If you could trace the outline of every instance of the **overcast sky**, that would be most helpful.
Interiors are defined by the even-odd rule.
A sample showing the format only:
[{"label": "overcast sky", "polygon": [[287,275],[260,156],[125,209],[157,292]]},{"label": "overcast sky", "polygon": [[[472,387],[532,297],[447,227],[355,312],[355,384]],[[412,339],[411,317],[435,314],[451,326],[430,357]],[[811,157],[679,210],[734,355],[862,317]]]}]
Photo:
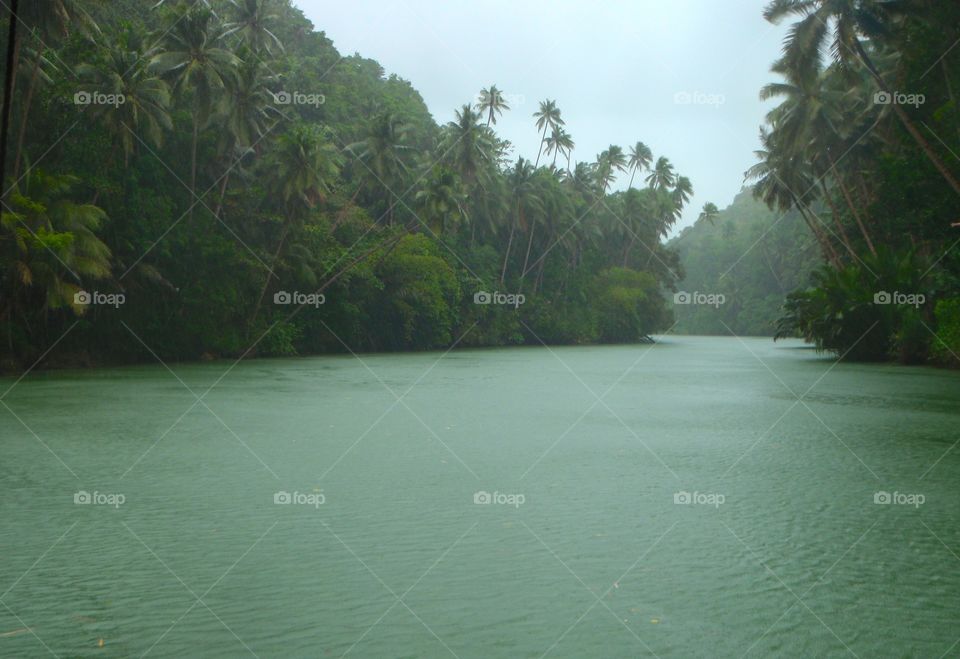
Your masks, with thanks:
[{"label": "overcast sky", "polygon": [[[638,139],[646,143],[657,157],[664,154],[693,184],[695,192],[680,227],[693,223],[704,203],[711,200],[723,209],[741,188],[744,170],[753,164],[759,126],[767,107],[758,100],[759,87],[772,79],[768,67],[777,56],[787,26],[771,26],[761,16],[765,0],[483,0],[470,2],[459,0],[294,0],[319,30],[324,31],[343,55],[357,53],[376,60],[388,71],[412,82],[439,123],[450,121],[456,108],[474,100],[480,88],[495,84],[505,93],[512,109],[500,118],[495,129],[514,144],[514,154],[535,160],[540,139],[531,116],[541,99],[555,99],[576,145],[573,160],[592,160],[610,144],[620,144],[626,152]],[[629,176],[621,176],[618,187],[626,187]]]}]

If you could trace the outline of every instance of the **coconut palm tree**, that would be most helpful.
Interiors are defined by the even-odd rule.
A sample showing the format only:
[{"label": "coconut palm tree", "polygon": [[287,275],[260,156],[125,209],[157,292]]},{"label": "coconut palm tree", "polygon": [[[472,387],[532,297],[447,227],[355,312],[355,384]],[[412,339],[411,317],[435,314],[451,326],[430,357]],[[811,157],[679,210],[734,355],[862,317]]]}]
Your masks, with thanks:
[{"label": "coconut palm tree", "polygon": [[0,317],[8,317],[15,312],[23,295],[42,295],[44,309],[72,308],[79,315],[87,309],[73,297],[82,289],[84,279],[101,280],[109,276],[111,251],[96,235],[106,218],[105,212],[96,205],[72,202],[72,189],[79,181],[73,176],[49,175],[35,168],[26,175],[23,187],[10,195],[10,210],[2,215],[0,222],[0,262],[5,264],[0,274],[5,294],[0,306]]},{"label": "coconut palm tree", "polygon": [[105,94],[114,94],[123,97],[124,102],[116,107],[104,105],[92,105],[89,111],[103,123],[119,145],[126,165],[138,145],[134,133],[142,133],[146,140],[156,147],[161,145],[164,132],[173,128],[169,113],[171,94],[167,83],[148,69],[145,57],[141,50],[143,44],[138,36],[132,35],[128,45],[104,46],[97,62],[82,64],[75,68],[78,76],[87,82],[91,88]]},{"label": "coconut palm tree", "polygon": [[[784,44],[783,67],[795,72],[819,69],[822,54],[828,39],[832,39],[830,51],[841,68],[849,69],[857,65],[863,66],[883,93],[892,94],[894,90],[878,69],[864,44],[865,40],[878,47],[890,39],[895,21],[896,3],[868,2],[861,0],[772,0],[764,10],[764,18],[775,24],[790,15],[802,17],[791,27]],[[904,106],[898,103],[890,103],[889,107],[926,156],[956,193],[960,195],[960,183],[911,119]]]},{"label": "coconut palm tree", "polygon": [[536,119],[536,125],[538,129],[542,131],[540,146],[534,168],[539,167],[539,160],[546,142],[547,132],[555,127],[563,126],[565,122],[561,117],[561,111],[553,100],[548,99],[539,103],[539,110],[532,114]]},{"label": "coconut palm tree", "polygon": [[630,150],[628,162],[628,166],[631,171],[631,176],[628,188],[632,188],[636,173],[640,170],[648,170],[652,159],[652,153],[648,146],[643,143],[638,141]]},{"label": "coconut palm tree", "polygon": [[455,173],[445,167],[439,165],[434,167],[415,196],[415,200],[425,221],[433,233],[439,236],[456,227],[468,219],[466,207],[466,195],[462,192],[462,187]]},{"label": "coconut palm tree", "polygon": [[537,194],[537,188],[534,178],[535,169],[529,162],[520,157],[514,167],[507,175],[507,182],[509,190],[511,224],[500,278],[500,285],[504,283],[508,264],[515,233],[518,228],[528,229],[542,210],[542,201]]},{"label": "coconut palm tree", "polygon": [[224,25],[224,37],[239,35],[248,48],[255,54],[263,53],[272,54],[275,49],[282,53],[284,49],[280,39],[270,30],[270,25],[278,18],[277,14],[270,12],[271,0],[228,0],[234,8],[234,19]]},{"label": "coconut palm tree", "polygon": [[673,187],[676,177],[673,166],[666,157],[662,156],[657,159],[653,168],[645,179],[649,186],[659,190],[661,190]]},{"label": "coconut palm tree", "polygon": [[265,184],[282,215],[281,230],[264,284],[253,311],[251,319],[255,320],[290,233],[295,226],[303,222],[308,214],[330,194],[332,185],[339,173],[343,161],[326,131],[315,126],[298,124],[281,136],[264,164]]},{"label": "coconut palm tree", "polygon": [[713,202],[706,202],[703,207],[701,212],[698,217],[697,223],[704,222],[708,222],[712,227],[715,223],[716,218],[719,214],[719,209]]},{"label": "coconut palm tree", "polygon": [[173,23],[167,26],[160,49],[150,60],[150,70],[173,80],[173,92],[182,98],[190,94],[192,109],[192,131],[190,177],[191,190],[196,190],[197,159],[197,148],[200,130],[208,123],[220,94],[224,93],[228,81],[240,60],[229,50],[222,46],[223,31],[210,10],[198,4],[171,14],[169,20]]},{"label": "coconut palm tree", "polygon": [[394,209],[398,202],[397,184],[408,171],[407,161],[412,151],[408,141],[410,126],[391,112],[382,112],[373,117],[367,124],[366,137],[361,141],[347,145],[345,150],[359,159],[365,165],[365,173],[375,180],[375,185],[379,184],[387,189],[389,205],[387,213],[389,225],[394,223]]},{"label": "coconut palm tree", "polygon": [[497,116],[510,109],[509,105],[503,97],[503,93],[493,84],[489,88],[481,90],[478,101],[474,107],[482,114],[487,113],[487,121],[486,125],[496,124]]}]

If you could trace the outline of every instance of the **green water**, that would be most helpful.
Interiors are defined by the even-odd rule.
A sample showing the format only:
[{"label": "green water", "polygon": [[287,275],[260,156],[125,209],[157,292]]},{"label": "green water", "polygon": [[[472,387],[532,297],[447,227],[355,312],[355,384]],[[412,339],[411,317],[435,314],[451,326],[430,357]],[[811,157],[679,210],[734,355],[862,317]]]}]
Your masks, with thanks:
[{"label": "green water", "polygon": [[[0,400],[0,657],[337,657],[772,657],[936,657],[960,655],[960,458],[958,373],[880,365],[835,365],[797,344],[755,339],[666,337],[658,346],[534,348],[201,364],[30,374]],[[499,503],[474,504],[477,491],[496,492]],[[877,491],[896,492],[899,503],[875,504]],[[101,503],[75,504],[80,490],[96,494]],[[276,492],[288,492],[301,503],[275,504]],[[697,503],[675,504],[676,493],[688,491]]]}]

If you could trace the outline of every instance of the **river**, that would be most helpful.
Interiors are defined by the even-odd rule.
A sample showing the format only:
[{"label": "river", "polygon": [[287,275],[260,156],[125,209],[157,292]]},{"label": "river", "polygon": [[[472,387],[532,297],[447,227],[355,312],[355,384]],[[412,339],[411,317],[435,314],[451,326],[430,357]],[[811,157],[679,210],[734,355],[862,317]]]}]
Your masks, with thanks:
[{"label": "river", "polygon": [[837,364],[794,341],[668,336],[655,345],[500,349],[326,357],[33,373],[0,381],[0,520],[0,657],[129,657],[637,657],[936,657],[960,655],[960,428],[960,377],[954,372],[890,365]]}]

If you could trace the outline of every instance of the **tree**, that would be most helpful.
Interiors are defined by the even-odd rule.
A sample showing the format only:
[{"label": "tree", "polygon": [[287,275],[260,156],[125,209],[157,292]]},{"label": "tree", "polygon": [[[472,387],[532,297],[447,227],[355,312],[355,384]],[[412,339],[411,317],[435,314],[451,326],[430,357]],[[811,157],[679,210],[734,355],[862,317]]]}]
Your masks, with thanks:
[{"label": "tree", "polygon": [[401,179],[408,169],[406,161],[411,148],[407,143],[410,126],[391,112],[381,112],[367,123],[365,139],[347,146],[346,150],[364,162],[364,173],[374,179],[376,185],[383,185],[388,193],[388,208],[387,213],[389,224],[394,224],[394,208],[400,202],[396,190]]},{"label": "tree", "polygon": [[97,104],[90,106],[90,112],[103,123],[119,145],[126,165],[137,146],[135,133],[142,132],[146,139],[158,149],[161,144],[164,132],[173,128],[169,113],[171,97],[168,84],[148,70],[139,37],[131,35],[131,43],[127,46],[121,44],[101,48],[101,56],[97,62],[78,65],[76,70],[81,79],[87,80],[90,88],[100,93],[116,95],[123,98],[123,103],[116,106]]},{"label": "tree", "polygon": [[282,215],[281,230],[265,281],[251,317],[256,318],[290,232],[295,225],[304,221],[306,215],[325,199],[330,192],[332,183],[338,176],[343,161],[325,131],[311,125],[297,124],[279,138],[274,149],[268,156],[264,170],[266,184]]},{"label": "tree", "polygon": [[478,102],[474,105],[481,114],[487,113],[487,125],[496,124],[497,116],[510,109],[509,105],[503,97],[502,93],[495,85],[491,85],[489,88],[481,90]]},{"label": "tree", "polygon": [[706,202],[704,205],[702,210],[698,217],[697,222],[706,222],[714,226],[715,220],[719,213],[718,207],[713,202]]},{"label": "tree", "polygon": [[666,157],[662,156],[658,158],[654,167],[645,179],[649,186],[659,190],[661,190],[672,187],[675,183],[676,176],[672,165]]},{"label": "tree", "polygon": [[539,167],[539,160],[546,142],[546,136],[548,131],[555,127],[563,126],[565,122],[561,117],[561,111],[553,100],[548,99],[540,102],[539,110],[532,115],[536,118],[536,125],[538,129],[542,131],[540,146],[534,168]]},{"label": "tree", "polygon": [[628,188],[632,188],[635,175],[640,170],[648,170],[652,159],[652,152],[644,143],[639,141],[630,149],[628,165],[631,170],[631,176]]},{"label": "tree", "polygon": [[214,14],[207,8],[197,5],[172,13],[168,18],[160,52],[154,55],[150,62],[151,70],[172,79],[174,92],[181,97],[190,94],[191,98],[193,122],[191,148],[190,184],[192,191],[196,192],[197,158],[197,148],[200,130],[206,125],[213,113],[217,95],[225,89],[228,80],[239,63],[239,59],[229,50],[222,47],[223,32],[217,23]]},{"label": "tree", "polygon": [[[881,92],[891,95],[894,90],[879,72],[860,36],[880,44],[890,36],[893,18],[891,9],[884,7],[884,3],[859,0],[772,0],[765,9],[764,16],[770,22],[777,23],[789,14],[803,16],[791,29],[784,45],[784,65],[790,70],[818,69],[830,26],[833,30],[831,49],[833,56],[843,68],[849,68],[855,63],[862,65],[874,79]],[[907,131],[954,191],[960,196],[960,183],[916,126],[902,104],[892,102],[889,106]]]}]

